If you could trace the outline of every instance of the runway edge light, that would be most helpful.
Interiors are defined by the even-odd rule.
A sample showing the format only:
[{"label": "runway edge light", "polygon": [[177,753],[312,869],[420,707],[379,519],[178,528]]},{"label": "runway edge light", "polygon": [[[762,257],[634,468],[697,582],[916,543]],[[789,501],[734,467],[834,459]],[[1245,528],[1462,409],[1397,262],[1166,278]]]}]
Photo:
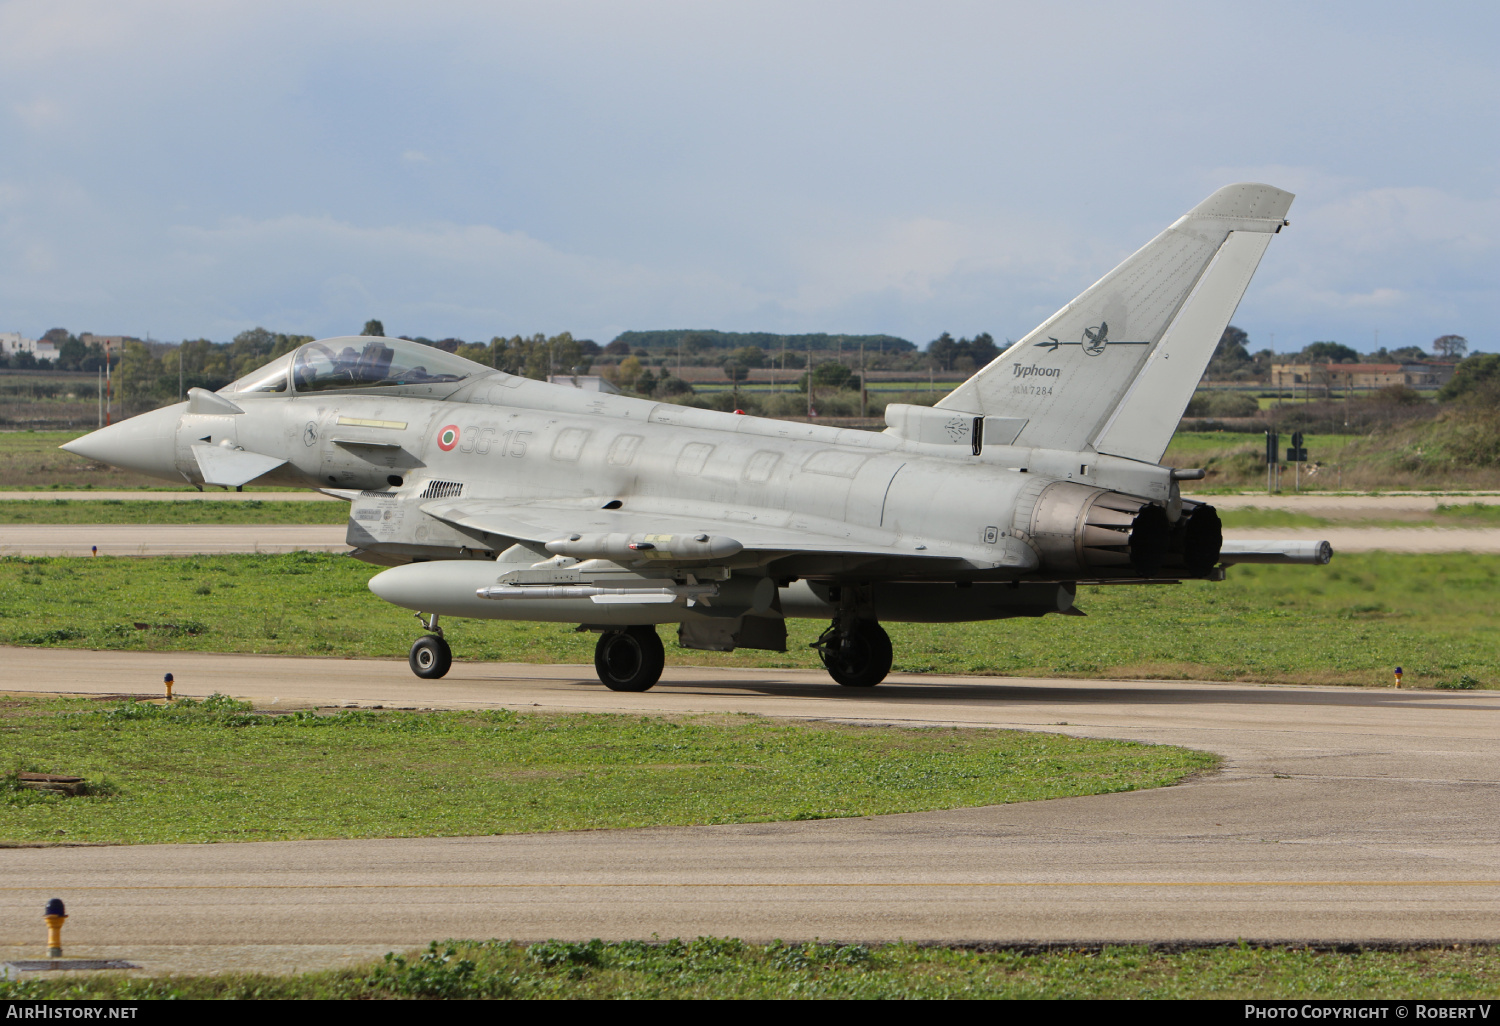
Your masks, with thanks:
[{"label": "runway edge light", "polygon": [[1397,666],[1394,671],[1395,687],[1399,688],[1401,684],[1403,670],[1401,666]]},{"label": "runway edge light", "polygon": [[58,898],[49,899],[45,909],[44,917],[48,930],[48,958],[61,958],[63,953],[61,943],[61,930],[67,917],[64,902]]}]

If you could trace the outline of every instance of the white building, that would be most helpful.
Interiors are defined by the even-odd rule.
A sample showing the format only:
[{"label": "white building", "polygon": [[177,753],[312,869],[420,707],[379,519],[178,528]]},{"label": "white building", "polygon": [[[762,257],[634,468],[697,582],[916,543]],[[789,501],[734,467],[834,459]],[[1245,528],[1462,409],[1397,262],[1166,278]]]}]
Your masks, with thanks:
[{"label": "white building", "polygon": [[52,343],[27,338],[18,332],[0,332],[0,354],[8,356],[21,352],[31,352],[37,360],[56,361],[59,352]]}]

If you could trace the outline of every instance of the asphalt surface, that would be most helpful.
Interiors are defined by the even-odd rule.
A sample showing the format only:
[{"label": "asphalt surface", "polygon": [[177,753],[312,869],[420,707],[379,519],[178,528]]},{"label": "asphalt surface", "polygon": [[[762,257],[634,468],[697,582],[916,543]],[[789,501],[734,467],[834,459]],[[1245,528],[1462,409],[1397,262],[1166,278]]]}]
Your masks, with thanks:
[{"label": "asphalt surface", "polygon": [[[1500,494],[1436,493],[1331,494],[1311,492],[1271,495],[1251,493],[1231,495],[1206,495],[1201,498],[1222,510],[1252,507],[1293,511],[1328,517],[1377,517],[1395,514],[1431,513],[1441,505],[1500,505]],[[1184,497],[1197,498],[1192,493],[1184,492]]]},{"label": "asphalt surface", "polygon": [[96,546],[98,555],[127,556],[157,556],[237,553],[283,553],[297,550],[347,552],[345,525],[252,524],[246,525],[198,524],[143,525],[139,524],[0,524],[0,555],[51,556],[90,556]]},{"label": "asphalt surface", "polygon": [[571,938],[730,935],[751,939],[974,940],[1015,942],[1236,940],[1337,941],[1411,940],[1500,941],[1500,693],[1402,691],[1191,683],[898,676],[871,691],[844,690],[806,672],[673,669],[653,692],[637,695],[606,692],[585,667],[459,663],[444,681],[419,681],[400,662],[11,649],[0,660],[0,692],[159,693],[162,672],[175,672],[178,694],[232,693],[267,703],[592,710],[649,713],[734,712],[879,723],[1004,727],[1175,744],[1215,751],[1226,759],[1222,773],[1164,790],[854,820],[484,837],[0,850],[0,945],[35,947],[44,900],[61,895],[69,904],[68,953],[193,950],[199,963],[215,950],[234,965],[282,964],[288,943],[302,945],[304,964],[330,964],[379,946],[406,947],[445,937]]}]

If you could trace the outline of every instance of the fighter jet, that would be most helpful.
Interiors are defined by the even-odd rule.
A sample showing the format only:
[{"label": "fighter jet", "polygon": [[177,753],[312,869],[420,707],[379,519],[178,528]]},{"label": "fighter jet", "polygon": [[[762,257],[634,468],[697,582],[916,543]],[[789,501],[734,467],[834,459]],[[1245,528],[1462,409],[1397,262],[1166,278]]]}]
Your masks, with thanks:
[{"label": "fighter jet", "polygon": [[1223,579],[1234,562],[1328,563],[1328,543],[1225,543],[1214,507],[1182,496],[1178,483],[1204,474],[1159,465],[1177,423],[1271,239],[1282,230],[1293,195],[1267,185],[1243,183],[1218,190],[932,407],[891,404],[883,433],[779,421],[596,392],[514,376],[420,344],[380,337],[342,337],[309,343],[216,392],[191,388],[187,401],[126,420],[62,446],[81,456],[198,487],[266,484],[316,487],[351,503],[346,537],[355,557],[386,568],[368,583],[378,597],[415,611],[426,632],[411,645],[409,665],[420,678],[442,677],[453,661],[440,617],[551,621],[598,634],[594,661],[601,683],[617,691],[645,691],[658,681],[665,661],[658,626],[675,624],[681,647],[717,651],[752,648],[786,651],[788,617],[828,621],[815,647],[834,682],[851,688],[876,685],[889,673],[894,652],[882,622],[964,622],[1073,613],[1077,587]]}]

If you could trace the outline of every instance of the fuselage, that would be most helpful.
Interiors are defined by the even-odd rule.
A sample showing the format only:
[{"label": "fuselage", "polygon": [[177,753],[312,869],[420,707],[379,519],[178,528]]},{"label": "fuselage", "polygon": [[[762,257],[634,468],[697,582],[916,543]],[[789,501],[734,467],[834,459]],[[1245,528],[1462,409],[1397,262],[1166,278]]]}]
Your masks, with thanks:
[{"label": "fuselage", "polygon": [[[1101,454],[982,444],[982,424],[938,411],[909,407],[893,423],[928,422],[921,438],[724,413],[534,381],[444,356],[457,380],[301,391],[290,371],[272,389],[224,390],[132,419],[69,445],[81,454],[201,486],[213,483],[218,460],[262,460],[275,468],[252,478],[257,484],[322,487],[351,501],[348,540],[359,557],[384,566],[440,562],[448,565],[402,573],[403,588],[389,597],[400,604],[457,615],[568,620],[593,607],[570,602],[495,603],[477,599],[476,590],[494,582],[494,571],[478,565],[504,557],[530,565],[548,557],[538,545],[577,528],[571,516],[614,511],[636,525],[687,518],[733,546],[742,531],[779,532],[786,545],[749,547],[708,567],[741,581],[769,576],[788,615],[829,615],[841,586],[864,588],[862,601],[888,619],[982,619],[1060,609],[1058,588],[1083,580],[1124,581],[1156,577],[1203,576],[1206,566],[1170,568],[1188,520],[1169,469]],[[470,508],[544,506],[557,518],[556,531],[525,537],[444,512],[459,498]],[[612,616],[662,622],[693,615],[681,602],[669,609],[609,611]],[[391,342],[406,359],[411,343]]]}]

